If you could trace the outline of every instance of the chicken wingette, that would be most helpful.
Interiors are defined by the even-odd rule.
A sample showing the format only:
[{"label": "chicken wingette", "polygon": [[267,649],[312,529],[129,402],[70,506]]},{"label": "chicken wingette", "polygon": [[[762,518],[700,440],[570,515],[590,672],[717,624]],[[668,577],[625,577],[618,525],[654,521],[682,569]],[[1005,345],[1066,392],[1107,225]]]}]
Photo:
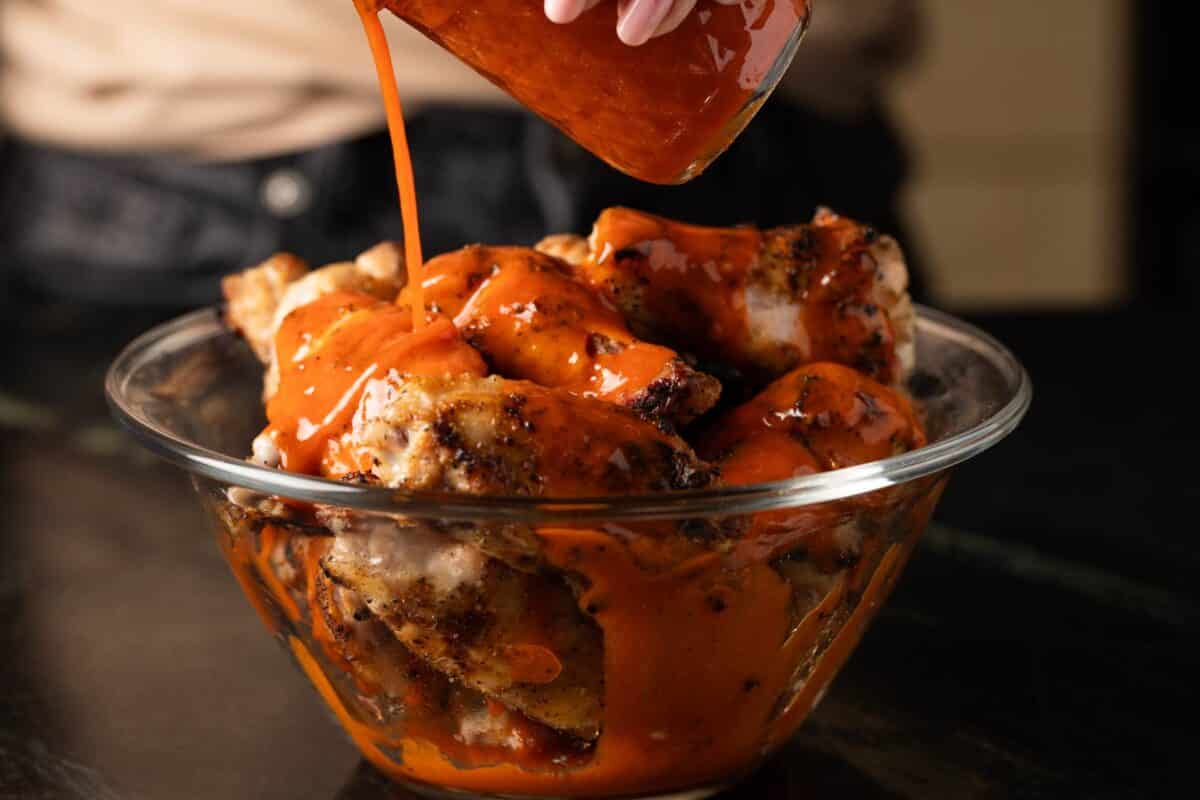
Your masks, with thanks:
[{"label": "chicken wingette", "polygon": [[897,383],[913,365],[914,316],[907,292],[907,270],[896,240],[827,210],[819,210],[812,223],[761,231],[750,227],[712,228],[684,224],[624,208],[611,208],[599,215],[589,239],[558,235],[542,241],[537,248],[571,263],[576,275],[618,307],[637,335],[737,370],[755,380],[772,379],[800,364],[827,361],[849,365],[884,383]]}]

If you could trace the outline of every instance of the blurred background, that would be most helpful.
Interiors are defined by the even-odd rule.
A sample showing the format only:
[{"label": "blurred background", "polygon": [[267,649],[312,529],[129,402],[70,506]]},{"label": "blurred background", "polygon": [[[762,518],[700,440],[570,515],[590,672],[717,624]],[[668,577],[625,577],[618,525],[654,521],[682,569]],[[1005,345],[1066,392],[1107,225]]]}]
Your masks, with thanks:
[{"label": "blurred background", "polygon": [[919,66],[897,83],[893,101],[901,129],[907,132],[917,165],[903,200],[928,251],[932,288],[939,303],[962,309],[1080,308],[1109,306],[1129,301],[1140,286],[1134,271],[1148,265],[1131,257],[1138,201],[1134,193],[1135,135],[1141,133],[1134,98],[1138,77],[1135,17],[1150,14],[1153,3],[1138,6],[1118,0],[1062,0],[1052,3],[1018,2],[987,4],[926,0],[927,38]]},{"label": "blurred background", "polygon": [[[789,798],[824,791],[855,797],[1161,797],[1180,781],[1197,660],[1183,644],[1197,631],[1195,525],[1183,514],[1200,496],[1181,459],[1200,442],[1183,386],[1200,287],[1193,265],[1200,256],[1200,128],[1185,4],[1157,0],[971,0],[824,0],[792,74],[743,138],[702,179],[683,189],[650,189],[614,175],[429,47],[403,40],[432,78],[405,88],[429,252],[477,241],[530,242],[548,230],[584,230],[598,208],[620,202],[703,222],[798,222],[824,201],[898,234],[909,252],[920,299],[974,321],[1010,346],[1034,375],[1036,398],[1027,422],[1010,440],[961,469],[897,594],[796,747],[747,789],[747,797]],[[104,369],[122,345],[154,323],[216,299],[218,277],[286,247],[322,264],[399,231],[373,81],[348,0],[235,3],[2,0],[0,16],[0,329],[7,347],[0,369],[0,486],[7,518],[0,541],[0,797],[396,797],[362,765],[253,617],[203,529],[184,476],[147,456],[110,422],[101,392]],[[332,108],[306,127],[266,130],[266,95],[285,120]],[[210,51],[262,78],[207,72]],[[288,14],[295,26],[263,29],[257,14]],[[245,102],[249,118],[220,99],[238,91]],[[314,78],[312,59],[344,68]],[[223,154],[200,151],[225,133]]]}]

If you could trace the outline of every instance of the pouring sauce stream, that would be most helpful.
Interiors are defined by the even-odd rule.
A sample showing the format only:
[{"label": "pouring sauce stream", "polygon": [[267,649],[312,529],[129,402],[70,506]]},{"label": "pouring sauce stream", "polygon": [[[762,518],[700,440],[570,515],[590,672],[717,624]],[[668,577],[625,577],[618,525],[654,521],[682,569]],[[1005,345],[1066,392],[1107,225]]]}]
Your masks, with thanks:
[{"label": "pouring sauce stream", "polygon": [[[421,277],[423,260],[419,229],[416,191],[401,102],[388,42],[379,15],[380,11],[376,0],[353,0],[361,18],[374,60],[386,112],[392,148],[401,209],[408,284],[413,295],[415,309],[423,308]],[[413,327],[419,329],[425,326],[425,314],[414,314]]]}]

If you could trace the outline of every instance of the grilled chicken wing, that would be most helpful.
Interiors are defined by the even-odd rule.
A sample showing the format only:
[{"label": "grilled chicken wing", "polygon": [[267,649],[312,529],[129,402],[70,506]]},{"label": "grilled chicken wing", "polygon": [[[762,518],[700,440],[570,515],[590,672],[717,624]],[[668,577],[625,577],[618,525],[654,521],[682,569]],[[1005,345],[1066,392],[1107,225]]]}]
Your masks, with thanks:
[{"label": "grilled chicken wing", "polygon": [[[455,377],[393,376],[367,382],[351,428],[331,445],[326,474],[362,476],[390,487],[472,493],[562,497],[636,493],[706,486],[715,480],[715,471],[697,459],[685,443],[625,408],[526,382],[461,375]],[[324,521],[337,536],[324,564],[336,582],[358,593],[404,644],[433,668],[549,726],[583,739],[593,739],[599,731],[602,695],[602,640],[596,624],[580,612],[574,592],[563,579],[548,577],[533,565],[494,557],[496,532],[484,525],[457,539],[411,526],[363,525],[362,517],[336,516]],[[510,528],[503,535],[518,538],[523,534]]]},{"label": "grilled chicken wing", "polygon": [[[619,313],[570,275],[569,268],[559,260],[526,248],[473,246],[432,259],[423,269],[423,298],[428,311],[452,318],[468,342],[481,351],[498,374],[564,389],[578,395],[604,399],[636,410],[648,417],[684,424],[712,407],[721,390],[716,379],[694,370],[670,349],[638,340],[630,333]],[[404,291],[399,303],[411,303],[411,291]]]},{"label": "grilled chicken wing", "polygon": [[849,368],[828,362],[801,366],[771,384],[756,397],[739,407],[714,424],[711,434],[699,445],[704,454],[719,461],[725,482],[739,484],[775,480],[875,461],[914,449],[924,444],[924,434],[910,402],[899,393]]},{"label": "grilled chicken wing", "polygon": [[585,740],[595,739],[600,729],[603,677],[602,636],[596,624],[579,610],[573,593],[562,580],[541,574],[517,571],[497,560],[485,558],[473,545],[453,542],[442,534],[338,510],[322,519],[337,536],[322,563],[331,580],[361,597],[372,614],[386,624],[400,643],[432,668],[551,727]]},{"label": "grilled chicken wing", "polygon": [[[310,608],[315,617],[314,631],[327,631],[327,647],[333,657],[344,662],[366,697],[387,697],[389,708],[369,707],[375,718],[389,722],[399,717],[412,738],[425,738],[460,763],[481,766],[515,760],[542,768],[568,765],[573,758],[584,757],[598,736],[600,688],[584,685],[582,679],[602,680],[599,665],[587,676],[572,675],[548,684],[515,685],[503,691],[503,705],[468,683],[436,669],[410,647],[424,643],[411,637],[415,626],[402,621],[415,611],[406,603],[403,614],[388,617],[407,637],[401,637],[371,610],[373,604],[390,605],[392,594],[368,599],[344,586],[324,563],[311,575]],[[424,611],[433,614],[447,651],[473,653],[482,660],[477,644],[484,636],[477,635],[469,649],[453,626],[464,619],[489,620],[490,608],[480,608],[475,616],[454,616],[454,610],[431,603]],[[579,620],[579,628],[560,628],[558,633],[572,636],[578,631],[599,649],[599,634],[587,620]],[[523,706],[540,713],[542,720],[518,710]],[[337,565],[350,571],[356,565],[344,558]],[[574,693],[563,688],[571,681],[579,685]],[[596,659],[575,658],[572,662],[592,664]],[[500,652],[519,653],[519,647]],[[442,662],[453,663],[453,655]]]},{"label": "grilled chicken wing", "polygon": [[[307,625],[314,644],[353,681],[355,691],[345,696],[357,714],[388,726],[401,721],[412,737],[428,739],[457,760],[479,765],[517,760],[545,766],[585,754],[598,729],[600,696],[599,630],[575,608],[572,592],[554,578],[521,575],[436,532],[412,526],[402,527],[381,516],[357,516],[344,509],[319,509],[315,516],[335,537],[315,534],[314,529],[231,503],[221,509],[236,550],[264,579],[246,582],[270,593],[275,608],[286,609],[295,623]],[[529,681],[496,688],[509,708],[502,708],[467,681],[476,671],[455,666],[479,662],[479,673],[486,677],[504,668]],[[569,668],[552,677],[546,668],[556,669],[555,652],[567,655]],[[426,661],[434,644],[440,646],[437,661],[447,672],[437,670]],[[348,587],[342,575],[374,593],[368,597]],[[517,710],[520,705],[540,712],[545,723]],[[423,627],[432,631],[428,638],[412,634]],[[381,610],[392,626],[375,613]]]},{"label": "grilled chicken wing", "polygon": [[[757,396],[717,421],[697,449],[716,463],[726,484],[743,485],[780,480],[871,462],[916,449],[925,443],[925,433],[909,401],[899,392],[839,364],[823,363],[801,366],[768,386]],[[843,505],[830,504],[756,515],[753,527],[738,544],[748,553],[786,553],[802,540],[810,550],[810,558],[827,571],[854,554],[862,535],[855,522],[857,505],[870,504],[869,495]]]},{"label": "grilled chicken wing", "polygon": [[254,442],[255,460],[266,465],[313,474],[322,472],[322,461],[330,456],[327,445],[350,427],[367,382],[391,375],[484,375],[487,368],[477,351],[465,343],[449,321],[440,320],[413,332],[409,310],[354,292],[334,292],[293,311],[284,319],[274,342],[280,373],[278,389],[267,402],[267,417],[271,424]]},{"label": "grilled chicken wing", "polygon": [[363,475],[388,487],[470,493],[558,497],[615,495],[705,487],[714,481],[717,473],[697,458],[687,444],[623,407],[522,381],[460,375],[389,377],[367,382],[351,428],[330,444],[330,456],[325,465],[328,476]]},{"label": "grilled chicken wing", "polygon": [[577,239],[559,236],[544,241],[539,248],[569,261],[578,276],[617,305],[637,334],[730,366],[754,377],[773,378],[802,363],[829,361],[850,365],[885,383],[897,383],[913,362],[913,313],[907,293],[907,273],[899,247],[893,239],[824,209],[808,224],[761,231],[751,228],[709,228],[683,224],[623,208],[612,208],[600,214],[589,240],[586,258]]},{"label": "grilled chicken wing", "polygon": [[274,352],[274,339],[284,320],[292,311],[334,292],[353,291],[386,301],[394,299],[405,283],[403,254],[399,246],[392,242],[383,242],[357,256],[355,262],[339,262],[311,271],[302,260],[288,253],[278,253],[257,266],[222,279],[222,289],[227,302],[226,319],[230,327],[242,334],[260,359],[267,365],[264,381],[264,398],[271,398],[278,386],[278,360]]}]

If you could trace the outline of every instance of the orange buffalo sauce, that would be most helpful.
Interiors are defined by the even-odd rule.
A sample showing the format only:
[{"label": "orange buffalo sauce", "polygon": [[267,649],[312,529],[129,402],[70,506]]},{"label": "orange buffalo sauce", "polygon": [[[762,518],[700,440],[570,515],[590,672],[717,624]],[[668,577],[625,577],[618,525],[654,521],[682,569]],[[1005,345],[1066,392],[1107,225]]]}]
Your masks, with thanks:
[{"label": "orange buffalo sauce", "polygon": [[[392,148],[402,216],[408,285],[413,286],[420,308],[420,278],[423,259],[420,236],[415,182],[408,145],[402,107],[387,39],[380,20],[378,0],[353,0],[362,21],[375,64],[386,113]],[[418,316],[414,323],[418,329],[426,324],[423,316]]]},{"label": "orange buffalo sauce", "polygon": [[440,320],[414,332],[411,311],[356,292],[338,291],[297,309],[286,317],[275,339],[280,372],[279,390],[267,402],[268,434],[282,454],[281,466],[289,471],[317,474],[328,442],[348,429],[368,380],[385,378],[392,372],[417,375],[468,374],[485,375],[487,368],[478,352],[464,342],[450,321]]},{"label": "orange buffalo sauce", "polygon": [[[556,260],[527,248],[472,246],[434,258],[425,266],[423,296],[429,310],[451,317],[466,339],[486,353],[493,368],[505,377],[518,378],[623,405],[653,382],[676,356],[672,350],[635,339],[621,315],[596,294],[572,278]],[[397,302],[409,303],[408,288]]]}]

